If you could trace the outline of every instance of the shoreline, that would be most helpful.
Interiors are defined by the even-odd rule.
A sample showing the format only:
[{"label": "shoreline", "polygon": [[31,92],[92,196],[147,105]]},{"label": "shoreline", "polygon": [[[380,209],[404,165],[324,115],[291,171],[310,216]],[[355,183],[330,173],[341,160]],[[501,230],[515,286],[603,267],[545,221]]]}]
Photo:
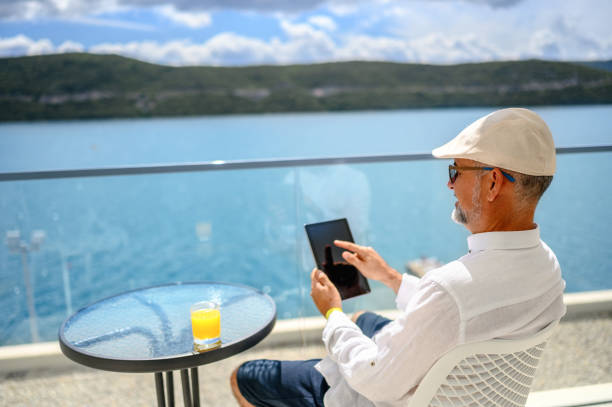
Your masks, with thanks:
[{"label": "shoreline", "polygon": [[[542,356],[526,407],[563,407],[591,405],[612,406],[612,305],[612,290],[565,295],[568,313],[562,320]],[[87,405],[95,406],[156,405],[153,374],[111,372],[94,369],[76,364],[62,354],[56,341],[42,344],[0,347],[0,405],[24,406],[28,405],[72,407]],[[255,359],[272,359],[291,360],[321,358],[326,354],[320,338],[320,330],[324,324],[324,317],[316,317],[281,321],[264,341],[243,353],[200,367],[199,372],[200,397],[203,404],[214,406],[232,406],[236,404],[230,390],[229,379],[231,372],[244,361]],[[182,405],[180,374],[173,374],[176,405]],[[399,311],[382,311],[386,315],[392,317]]]},{"label": "shoreline", "polygon": [[[0,375],[27,370],[62,368],[80,366],[64,356],[60,349],[58,341],[47,342],[6,346],[0,346]],[[279,347],[304,346],[321,342],[321,332],[325,324],[325,319],[319,316],[281,320],[277,320],[273,330],[264,340],[256,345],[253,349],[258,350]],[[566,315],[562,318],[562,322],[577,320],[586,316],[604,313],[612,313],[612,290],[603,290],[564,294],[564,301],[567,307]],[[377,310],[376,312],[388,318],[395,319],[401,312],[397,310]]]}]

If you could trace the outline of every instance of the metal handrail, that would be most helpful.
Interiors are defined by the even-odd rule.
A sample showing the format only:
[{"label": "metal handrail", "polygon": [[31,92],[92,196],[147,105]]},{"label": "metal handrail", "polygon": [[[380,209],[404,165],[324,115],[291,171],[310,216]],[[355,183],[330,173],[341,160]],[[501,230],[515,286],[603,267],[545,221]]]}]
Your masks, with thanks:
[{"label": "metal handrail", "polygon": [[[149,165],[109,167],[82,169],[50,170],[38,171],[0,173],[0,181],[16,181],[84,177],[107,176],[138,175],[168,173],[213,171],[226,170],[272,168],[327,165],[373,163],[427,160],[435,158],[429,153],[421,153],[419,154],[406,154],[315,158],[275,159],[269,160],[254,160],[218,161],[191,163],[176,163]],[[604,152],[612,152],[612,145],[604,145],[602,146],[567,147],[556,148],[557,154]]]}]

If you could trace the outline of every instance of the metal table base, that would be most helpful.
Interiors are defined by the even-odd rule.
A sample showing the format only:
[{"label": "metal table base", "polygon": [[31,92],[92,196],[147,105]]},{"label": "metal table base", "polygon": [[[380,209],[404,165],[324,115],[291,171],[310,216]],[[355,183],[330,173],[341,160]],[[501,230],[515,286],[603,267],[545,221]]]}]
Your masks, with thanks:
[{"label": "metal table base", "polygon": [[[198,367],[193,368],[180,370],[183,398],[185,407],[199,407],[200,405],[198,371]],[[164,381],[162,372],[155,373],[155,381],[158,407],[166,407],[166,399],[168,407],[175,407],[174,393],[173,374],[171,370],[166,372],[166,388],[167,398],[164,392]],[[191,375],[189,374],[189,370],[191,371]]]}]

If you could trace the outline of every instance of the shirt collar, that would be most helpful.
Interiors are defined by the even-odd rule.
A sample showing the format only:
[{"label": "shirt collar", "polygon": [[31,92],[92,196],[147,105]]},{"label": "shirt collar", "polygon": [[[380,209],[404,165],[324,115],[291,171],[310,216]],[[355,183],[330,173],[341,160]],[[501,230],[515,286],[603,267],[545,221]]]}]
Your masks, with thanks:
[{"label": "shirt collar", "polygon": [[479,233],[468,236],[467,240],[470,253],[487,250],[501,250],[520,249],[534,247],[540,244],[540,238],[539,225],[535,228],[530,230],[520,231],[491,232]]}]

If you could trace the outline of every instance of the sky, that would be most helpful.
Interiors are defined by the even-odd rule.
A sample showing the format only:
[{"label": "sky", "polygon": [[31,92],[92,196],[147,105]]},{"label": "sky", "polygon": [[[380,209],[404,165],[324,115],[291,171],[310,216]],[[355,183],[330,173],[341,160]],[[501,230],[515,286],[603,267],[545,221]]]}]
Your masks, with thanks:
[{"label": "sky", "polygon": [[612,0],[294,0],[0,0],[0,57],[76,52],[121,55],[153,63],[176,66],[197,65],[236,66],[268,64],[295,64],[353,60],[371,60],[442,64],[535,58],[551,60],[612,60]]}]

